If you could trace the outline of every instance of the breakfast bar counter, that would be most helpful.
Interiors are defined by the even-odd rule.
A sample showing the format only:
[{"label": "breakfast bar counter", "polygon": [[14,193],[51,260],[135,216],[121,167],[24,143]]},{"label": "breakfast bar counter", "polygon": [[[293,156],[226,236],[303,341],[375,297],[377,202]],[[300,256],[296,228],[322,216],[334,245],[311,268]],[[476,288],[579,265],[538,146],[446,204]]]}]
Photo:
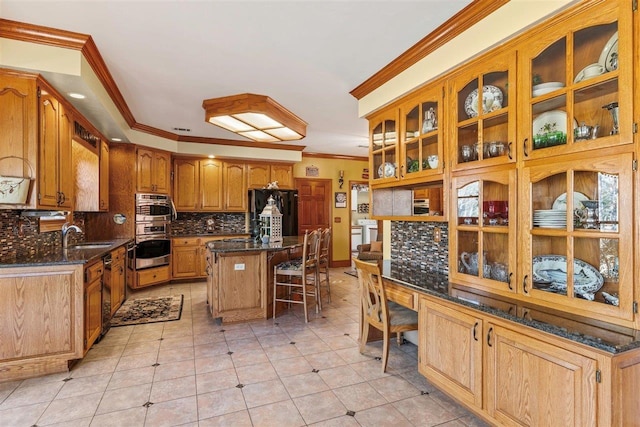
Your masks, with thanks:
[{"label": "breakfast bar counter", "polygon": [[280,262],[300,256],[304,240],[304,236],[289,236],[283,238],[283,242],[276,242],[267,244],[259,243],[250,238],[228,239],[221,241],[215,241],[207,243],[207,299],[212,316],[219,319],[223,322],[237,322],[258,319],[265,319],[271,316],[273,300],[273,267]]}]

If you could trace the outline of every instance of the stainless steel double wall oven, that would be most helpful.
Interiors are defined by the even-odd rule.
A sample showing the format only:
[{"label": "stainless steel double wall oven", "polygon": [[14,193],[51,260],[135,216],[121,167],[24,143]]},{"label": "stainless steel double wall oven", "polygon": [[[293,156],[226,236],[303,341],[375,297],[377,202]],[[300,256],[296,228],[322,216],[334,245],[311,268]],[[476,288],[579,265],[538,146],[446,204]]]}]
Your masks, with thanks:
[{"label": "stainless steel double wall oven", "polygon": [[136,203],[135,238],[136,242],[135,257],[135,270],[167,265],[170,263],[171,244],[170,237],[170,221],[175,218],[175,210],[171,199],[169,195],[138,193],[136,197]]}]

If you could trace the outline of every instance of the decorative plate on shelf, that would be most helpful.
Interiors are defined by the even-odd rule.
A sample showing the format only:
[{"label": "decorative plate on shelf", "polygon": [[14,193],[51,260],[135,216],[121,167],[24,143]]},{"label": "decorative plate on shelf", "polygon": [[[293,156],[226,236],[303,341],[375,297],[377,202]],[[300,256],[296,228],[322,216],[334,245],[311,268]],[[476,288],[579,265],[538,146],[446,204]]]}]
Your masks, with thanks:
[{"label": "decorative plate on shelf", "polygon": [[549,82],[545,83],[542,83],[532,86],[532,96],[535,97],[545,94],[564,87],[564,83],[560,82]]},{"label": "decorative plate on shelf", "polygon": [[[503,93],[498,87],[490,85],[485,85],[483,88],[483,98],[482,103],[483,113],[485,114],[502,108],[503,97]],[[465,101],[465,111],[469,118],[476,117],[478,114],[478,89],[474,89],[467,97]]]},{"label": "decorative plate on shelf", "polygon": [[395,165],[389,162],[387,162],[380,165],[378,170],[378,174],[379,178],[387,178],[394,177],[395,175],[395,169],[396,171]]},{"label": "decorative plate on shelf", "polygon": [[[561,292],[566,290],[567,286],[567,260],[565,256],[557,255],[541,255],[533,258],[533,279],[534,283],[547,290],[554,292]],[[604,284],[604,278],[595,267],[583,261],[576,258],[574,261],[574,278],[573,282],[574,294],[589,300],[594,300],[594,293],[598,291]]]},{"label": "decorative plate on shelf", "polygon": [[618,32],[616,31],[613,35],[607,42],[604,47],[599,58],[598,62],[604,67],[606,71],[612,71],[618,69]]},{"label": "decorative plate on shelf", "polygon": [[[552,206],[552,210],[562,210],[567,211],[567,193],[563,193],[556,198]],[[585,195],[579,192],[573,192],[573,208],[576,209],[583,208],[582,201],[586,201],[590,199]]]}]

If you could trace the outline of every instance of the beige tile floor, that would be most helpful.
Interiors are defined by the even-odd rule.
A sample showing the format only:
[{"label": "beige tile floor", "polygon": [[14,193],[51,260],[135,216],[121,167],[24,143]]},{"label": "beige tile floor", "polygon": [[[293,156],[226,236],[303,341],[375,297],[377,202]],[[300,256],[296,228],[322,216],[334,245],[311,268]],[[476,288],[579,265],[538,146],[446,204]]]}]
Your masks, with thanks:
[{"label": "beige tile floor", "polygon": [[206,303],[206,286],[204,282],[172,284],[132,293],[128,296],[184,294],[183,313],[179,321],[113,328],[70,372],[21,381],[0,383],[0,426],[224,426],[438,426],[457,427],[486,425],[433,387],[417,372],[417,347],[410,343],[391,347],[387,373],[380,373],[381,343],[368,344],[364,355],[358,352],[357,281],[340,269],[332,269],[332,301],[306,325],[300,309],[292,310],[272,321],[219,325],[208,314]]}]

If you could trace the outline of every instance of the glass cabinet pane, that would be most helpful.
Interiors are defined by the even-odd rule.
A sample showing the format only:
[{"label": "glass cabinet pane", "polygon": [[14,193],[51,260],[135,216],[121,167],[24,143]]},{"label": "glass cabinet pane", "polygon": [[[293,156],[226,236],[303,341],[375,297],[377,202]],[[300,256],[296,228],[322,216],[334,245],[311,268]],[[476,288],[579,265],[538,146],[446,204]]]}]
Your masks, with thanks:
[{"label": "glass cabinet pane", "polygon": [[479,182],[475,181],[460,188],[457,192],[457,206],[458,224],[472,225],[477,225],[479,220]]},{"label": "glass cabinet pane", "polygon": [[477,232],[463,231],[458,233],[458,272],[477,277],[479,276],[479,269],[482,268],[481,264],[485,262],[478,255],[478,237]]}]

